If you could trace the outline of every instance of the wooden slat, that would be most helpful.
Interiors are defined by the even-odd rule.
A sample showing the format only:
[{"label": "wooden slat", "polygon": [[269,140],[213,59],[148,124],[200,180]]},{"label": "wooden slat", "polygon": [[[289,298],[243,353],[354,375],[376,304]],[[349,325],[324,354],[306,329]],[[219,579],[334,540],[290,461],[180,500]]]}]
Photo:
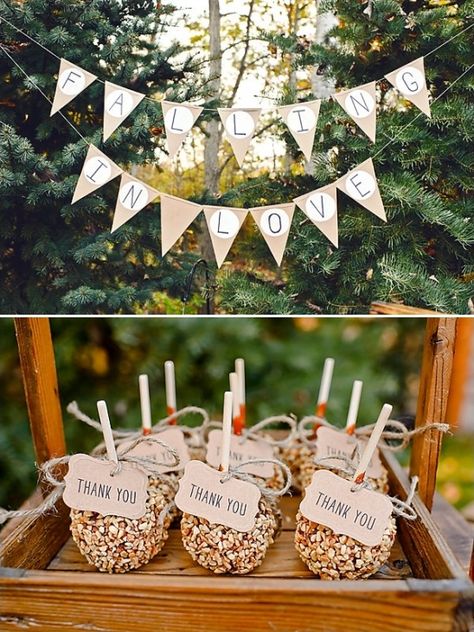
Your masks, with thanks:
[{"label": "wooden slat", "polygon": [[[456,318],[441,318],[439,319],[428,319],[426,328],[415,427],[420,428],[436,422],[445,422],[446,414],[452,367],[455,342]],[[431,510],[435,488],[439,455],[441,447],[442,432],[431,430],[414,437],[411,454],[410,469],[410,476],[417,475],[419,479],[419,495],[429,510]]]},{"label": "wooden slat", "polygon": [[439,494],[435,494],[434,502],[432,512],[432,518],[439,528],[451,551],[467,574],[469,573],[469,566],[474,536],[474,524],[468,523],[458,511],[443,498]]},{"label": "wooden slat", "polygon": [[447,407],[446,418],[455,427],[459,426],[459,417],[464,401],[468,395],[466,387],[469,382],[469,362],[472,357],[474,349],[474,318],[457,318],[456,344],[454,351],[452,376],[451,380]]},{"label": "wooden slat", "polygon": [[438,315],[441,313],[432,310],[421,308],[412,307],[404,304],[392,303],[376,301],[371,303],[370,308],[370,314],[393,315]]},{"label": "wooden slat", "polygon": [[[41,464],[53,457],[63,456],[66,452],[66,447],[63,426],[53,347],[48,318],[15,318],[15,326],[25,393],[37,464]],[[50,490],[44,485],[45,494]]]}]

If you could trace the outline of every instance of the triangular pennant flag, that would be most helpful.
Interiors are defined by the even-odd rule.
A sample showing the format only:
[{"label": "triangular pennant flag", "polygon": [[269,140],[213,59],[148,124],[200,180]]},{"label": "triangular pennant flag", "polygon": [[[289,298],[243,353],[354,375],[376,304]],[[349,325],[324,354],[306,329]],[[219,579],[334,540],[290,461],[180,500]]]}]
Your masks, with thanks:
[{"label": "triangular pennant flag", "polygon": [[102,186],[122,173],[124,171],[119,167],[97,148],[90,144],[88,151],[78,180],[76,186],[71,204],[73,204]]},{"label": "triangular pennant flag", "polygon": [[247,215],[248,211],[240,208],[236,208],[213,206],[204,206],[204,211],[218,267],[220,268],[226,257]]},{"label": "triangular pennant flag", "polygon": [[283,119],[304,155],[307,160],[310,160],[312,151],[321,102],[320,100],[315,100],[298,104],[289,105],[278,108],[278,113]]},{"label": "triangular pennant flag", "polygon": [[97,79],[95,75],[64,59],[61,59],[57,82],[50,117],[58,111],[73,99]]},{"label": "triangular pennant flag", "polygon": [[182,235],[188,227],[196,218],[203,209],[202,205],[187,201],[177,197],[161,193],[161,226],[162,256],[164,256]]},{"label": "triangular pennant flag", "polygon": [[127,222],[151,202],[159,195],[160,192],[126,173],[122,173],[120,185],[116,204],[111,233]]},{"label": "triangular pennant flag", "polygon": [[146,95],[137,92],[106,81],[105,83],[104,100],[103,131],[103,140],[107,140],[110,136],[129,115],[138,105]]},{"label": "triangular pennant flag", "polygon": [[426,81],[423,56],[384,76],[404,97],[410,101],[430,118],[431,116],[428,92]]},{"label": "triangular pennant flag", "polygon": [[242,166],[245,156],[255,132],[256,127],[260,115],[261,109],[249,108],[218,108],[219,115],[226,131],[226,135],[232,147],[235,156],[240,167]]},{"label": "triangular pennant flag", "polygon": [[251,214],[258,226],[278,266],[282,265],[281,264],[288,238],[295,208],[294,203],[288,203],[270,206],[266,206],[249,209]]},{"label": "triangular pennant flag", "polygon": [[171,158],[175,156],[182,143],[200,115],[203,110],[202,107],[181,103],[179,104],[163,100],[161,102],[163,113],[164,122],[167,139],[168,150]]},{"label": "triangular pennant flag", "polygon": [[337,201],[337,194],[336,183],[332,183],[294,199],[294,201],[298,206],[318,229],[338,248],[338,224]]},{"label": "triangular pennant flag", "polygon": [[332,96],[369,138],[373,142],[375,142],[376,132],[376,81],[369,83],[347,90],[342,91],[332,95]]},{"label": "triangular pennant flag", "polygon": [[370,157],[365,161],[343,176],[335,183],[338,188],[382,220],[387,221],[383,203],[379,190],[372,160]]}]

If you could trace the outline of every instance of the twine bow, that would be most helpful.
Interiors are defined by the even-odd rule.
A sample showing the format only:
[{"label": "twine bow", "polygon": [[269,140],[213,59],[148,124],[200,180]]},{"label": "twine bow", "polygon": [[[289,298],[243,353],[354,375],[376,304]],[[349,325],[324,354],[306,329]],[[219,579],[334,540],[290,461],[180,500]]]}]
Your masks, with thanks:
[{"label": "twine bow", "polygon": [[[282,496],[290,489],[292,482],[292,476],[289,467],[284,463],[276,459],[256,459],[243,462],[236,466],[229,468],[228,472],[222,474],[220,481],[224,483],[234,477],[246,482],[250,482],[258,487],[263,496],[269,499]],[[247,466],[254,464],[268,464],[266,463],[279,467],[284,476],[285,482],[282,488],[278,490],[268,488],[261,482],[261,477],[256,476],[242,470]]]},{"label": "twine bow", "polygon": [[[298,431],[297,419],[292,415],[278,415],[265,418],[255,424],[244,429],[242,433],[239,437],[238,443],[242,445],[249,439],[257,439],[265,442],[274,447],[288,447],[297,435]],[[284,423],[289,427],[289,431],[288,435],[281,439],[275,439],[272,437],[260,434],[266,427],[277,423]],[[222,429],[222,422],[212,420],[202,424],[200,428],[201,434],[201,439],[204,446],[207,442],[207,438],[211,429]]]}]

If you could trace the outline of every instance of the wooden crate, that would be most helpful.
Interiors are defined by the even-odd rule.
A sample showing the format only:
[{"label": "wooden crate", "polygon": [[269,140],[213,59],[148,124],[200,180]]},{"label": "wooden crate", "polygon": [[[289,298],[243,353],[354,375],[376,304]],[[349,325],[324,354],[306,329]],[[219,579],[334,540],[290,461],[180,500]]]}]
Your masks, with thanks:
[{"label": "wooden crate", "polygon": [[[299,559],[293,546],[294,519],[299,498],[283,499],[284,527],[282,535],[268,553],[263,565],[249,576],[215,576],[195,564],[181,546],[179,529],[172,529],[166,547],[151,563],[135,572],[123,575],[103,575],[86,563],[69,536],[68,510],[60,500],[57,515],[11,520],[2,532],[0,547],[0,630],[31,629],[50,632],[68,629],[101,631],[116,630],[133,630],[257,632],[264,631],[424,631],[468,630],[473,604],[473,586],[466,573],[472,540],[467,526],[453,509],[437,499],[431,515],[436,467],[441,439],[436,432],[424,434],[413,446],[410,472],[420,475],[420,489],[413,502],[419,517],[415,522],[399,521],[399,533],[388,564],[370,580],[325,582],[316,579]],[[16,324],[27,398],[38,462],[62,453],[65,449],[48,321],[40,319],[19,319]],[[455,319],[428,320],[416,424],[420,425],[444,420],[455,337]],[[389,472],[391,491],[403,499],[407,495],[408,477],[390,452],[382,455]],[[49,491],[38,489],[25,505],[36,506]]]}]

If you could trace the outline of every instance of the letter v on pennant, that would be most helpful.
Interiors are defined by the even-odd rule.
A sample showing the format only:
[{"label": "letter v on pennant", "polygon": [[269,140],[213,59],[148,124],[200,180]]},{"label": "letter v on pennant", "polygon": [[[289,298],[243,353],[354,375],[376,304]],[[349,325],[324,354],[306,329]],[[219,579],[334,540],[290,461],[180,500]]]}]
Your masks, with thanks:
[{"label": "letter v on pennant", "polygon": [[338,248],[338,224],[337,201],[337,192],[335,183],[330,184],[294,199],[294,201],[298,206],[318,229]]}]

